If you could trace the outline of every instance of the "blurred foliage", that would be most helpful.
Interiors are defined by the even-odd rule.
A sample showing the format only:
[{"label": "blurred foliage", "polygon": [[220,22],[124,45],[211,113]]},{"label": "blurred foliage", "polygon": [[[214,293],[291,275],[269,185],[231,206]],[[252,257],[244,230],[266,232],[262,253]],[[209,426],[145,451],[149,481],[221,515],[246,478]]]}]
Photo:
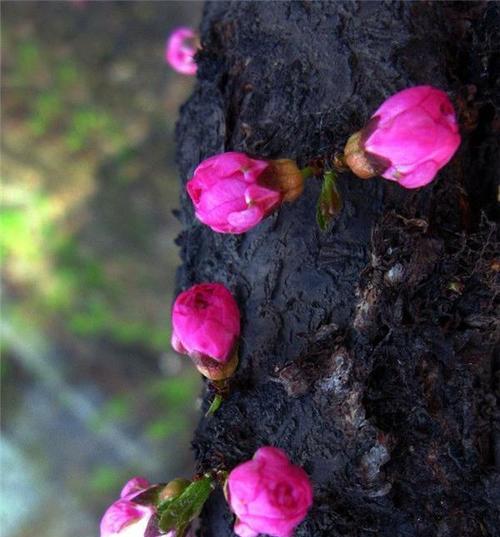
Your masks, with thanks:
[{"label": "blurred foliage", "polygon": [[[63,314],[67,320],[67,327],[80,336],[106,334],[124,344],[139,343],[160,351],[166,347],[169,338],[166,312],[153,323],[148,319],[125,317],[123,308],[113,301],[120,289],[120,282],[106,270],[105,261],[80,239],[78,232],[85,224],[86,203],[95,192],[96,185],[93,179],[104,156],[122,162],[134,153],[134,141],[104,103],[100,104],[90,92],[94,73],[76,65],[66,54],[62,55],[33,38],[19,39],[7,28],[3,37],[10,59],[5,72],[3,109],[7,117],[7,124],[3,131],[4,145],[2,172],[3,189],[0,204],[0,247],[1,263],[10,283],[30,289],[26,301],[16,300],[17,305],[32,311],[34,306],[37,311],[54,315]],[[21,161],[19,157],[25,147],[30,147],[30,155]],[[121,181],[121,176],[109,179]],[[87,296],[83,303],[80,296]]]},{"label": "blurred foliage", "polygon": [[[173,163],[173,132],[178,109],[190,91],[192,80],[168,71],[163,60],[163,43],[172,25],[196,23],[202,3],[144,2],[2,2],[2,143],[0,209],[0,256],[3,296],[1,329],[3,358],[0,364],[4,437],[10,448],[0,452],[9,456],[9,479],[16,483],[17,492],[4,497],[9,519],[0,521],[6,537],[22,537],[32,530],[34,519],[16,517],[11,513],[31,513],[35,518],[39,537],[94,536],[100,515],[131,475],[141,474],[159,480],[191,471],[189,445],[200,379],[188,362],[171,353],[169,317],[178,258],[174,240],[181,226],[170,212],[178,205],[179,183]],[[14,507],[30,500],[24,511]]]},{"label": "blurred foliage", "polygon": [[190,374],[179,377],[175,377],[160,379],[154,382],[147,388],[147,392],[151,398],[155,407],[162,410],[160,412],[161,417],[155,420],[149,424],[146,430],[146,434],[150,439],[155,440],[163,439],[181,433],[189,424],[186,416],[183,416],[182,411],[192,401],[193,395],[197,391],[199,384],[199,379]]},{"label": "blurred foliage", "polygon": [[124,483],[122,474],[119,470],[108,465],[99,465],[92,470],[88,478],[88,485],[91,491],[95,493],[103,492],[107,492],[111,489],[118,489],[122,488]]}]

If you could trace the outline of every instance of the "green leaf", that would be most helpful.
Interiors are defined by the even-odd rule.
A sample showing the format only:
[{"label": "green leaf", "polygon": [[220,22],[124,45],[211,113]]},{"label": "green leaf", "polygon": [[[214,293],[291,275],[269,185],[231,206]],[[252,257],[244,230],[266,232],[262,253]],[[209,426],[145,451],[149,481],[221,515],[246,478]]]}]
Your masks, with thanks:
[{"label": "green leaf", "polygon": [[213,478],[206,476],[201,479],[193,482],[178,496],[166,504],[163,509],[159,509],[160,520],[159,521],[159,527],[161,531],[166,532],[172,530],[176,530],[176,537],[184,537],[185,534],[190,524],[200,513],[204,504],[208,498],[214,487]]},{"label": "green leaf", "polygon": [[322,232],[325,231],[332,219],[339,214],[342,208],[342,199],[336,185],[336,176],[334,172],[330,170],[325,172],[317,207],[317,222]]}]

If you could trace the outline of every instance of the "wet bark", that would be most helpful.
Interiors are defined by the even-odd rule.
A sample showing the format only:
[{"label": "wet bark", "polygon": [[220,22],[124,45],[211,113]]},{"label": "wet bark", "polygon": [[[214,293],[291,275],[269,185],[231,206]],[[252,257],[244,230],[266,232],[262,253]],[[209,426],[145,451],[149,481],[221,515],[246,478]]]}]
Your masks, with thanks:
[{"label": "wet bark", "polygon": [[[296,536],[417,537],[498,536],[500,515],[499,360],[495,358],[495,306],[499,265],[494,220],[499,163],[499,3],[395,2],[215,2],[206,5],[202,25],[203,50],[199,55],[199,80],[192,96],[182,110],[177,132],[178,162],[183,182],[203,158],[232,149],[266,157],[292,157],[304,166],[311,158],[341,150],[350,133],[360,129],[383,99],[398,90],[415,84],[431,84],[448,91],[459,109],[463,141],[458,153],[431,186],[413,192],[381,179],[363,181],[346,172],[338,182],[345,203],[342,213],[323,234],[315,224],[315,208],[321,181],[310,178],[303,195],[242,237],[217,234],[195,220],[189,200],[183,194],[181,216],[185,228],[179,239],[183,263],[179,273],[179,289],[207,280],[225,283],[238,299],[243,319],[239,368],[232,382],[231,395],[213,419],[201,419],[192,444],[201,471],[215,467],[229,468],[251,457],[259,445],[279,445],[311,475],[316,498],[309,516],[296,532]],[[208,537],[232,536],[232,519],[221,494],[215,494],[203,511],[201,535]],[[211,394],[204,393],[205,409]]]}]

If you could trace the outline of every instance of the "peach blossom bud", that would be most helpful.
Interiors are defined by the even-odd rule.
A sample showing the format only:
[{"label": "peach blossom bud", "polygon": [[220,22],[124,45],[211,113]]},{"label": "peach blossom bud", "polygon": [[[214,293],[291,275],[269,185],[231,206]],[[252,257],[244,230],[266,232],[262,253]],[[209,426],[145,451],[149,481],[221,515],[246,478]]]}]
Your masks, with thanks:
[{"label": "peach blossom bud", "polygon": [[272,447],[261,447],[255,454],[253,459],[241,464],[230,472],[226,485],[226,495],[231,508],[237,517],[234,530],[239,537],[256,537],[261,533],[276,537],[291,537],[295,528],[305,517],[312,504],[312,488],[308,477],[304,470],[292,464],[282,450]]},{"label": "peach blossom bud", "polygon": [[191,75],[195,75],[197,70],[197,66],[195,62],[194,57],[197,51],[197,44],[198,38],[196,32],[190,28],[184,27],[179,27],[172,32],[167,42],[165,52],[165,59],[174,70],[182,74]]},{"label": "peach blossom bud", "polygon": [[231,376],[237,366],[238,361],[236,352],[238,339],[240,334],[240,313],[236,302],[232,295],[222,284],[214,283],[204,283],[193,286],[179,295],[174,304],[172,314],[173,333],[172,338],[172,346],[178,352],[189,355],[203,375],[212,380],[222,380]]},{"label": "peach blossom bud", "polygon": [[197,218],[216,232],[238,234],[246,232],[257,225],[283,202],[292,202],[302,194],[304,183],[304,176],[293,160],[287,159],[266,160],[252,158],[243,153],[235,152],[226,152],[206,159],[197,167],[192,178],[187,182],[187,191],[194,205]]},{"label": "peach blossom bud", "polygon": [[156,512],[154,505],[145,505],[135,502],[134,499],[150,486],[145,478],[137,477],[129,481],[122,490],[119,500],[115,501],[106,511],[100,523],[100,537],[144,537],[145,532],[151,518]]},{"label": "peach blossom bud", "polygon": [[461,141],[454,109],[446,93],[431,86],[417,86],[400,91],[385,101],[374,114],[365,128],[351,136],[345,148],[345,162],[355,174],[364,179],[379,175],[387,179],[398,182],[402,186],[409,189],[421,187],[431,182],[439,170],[448,163],[456,151]]}]

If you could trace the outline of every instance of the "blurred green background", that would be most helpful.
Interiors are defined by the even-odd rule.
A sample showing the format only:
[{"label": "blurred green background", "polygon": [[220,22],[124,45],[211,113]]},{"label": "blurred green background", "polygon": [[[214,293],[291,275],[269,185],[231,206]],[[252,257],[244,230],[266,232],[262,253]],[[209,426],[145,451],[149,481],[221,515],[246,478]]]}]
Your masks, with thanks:
[{"label": "blurred green background", "polygon": [[174,162],[174,128],[179,108],[192,89],[193,79],[172,72],[164,62],[164,41],[176,25],[198,26],[203,4],[196,2],[113,2],[109,1],[11,2],[3,0],[1,28],[2,62],[1,99],[2,110],[0,239],[2,307],[1,322],[2,437],[1,442],[2,498],[0,502],[0,523],[3,537],[97,537],[99,518],[129,477],[141,474],[153,481],[191,475],[193,470],[189,442],[196,418],[200,379],[187,361],[171,352],[169,319],[178,255],[174,240],[181,228],[172,212],[178,204],[179,185]]}]

